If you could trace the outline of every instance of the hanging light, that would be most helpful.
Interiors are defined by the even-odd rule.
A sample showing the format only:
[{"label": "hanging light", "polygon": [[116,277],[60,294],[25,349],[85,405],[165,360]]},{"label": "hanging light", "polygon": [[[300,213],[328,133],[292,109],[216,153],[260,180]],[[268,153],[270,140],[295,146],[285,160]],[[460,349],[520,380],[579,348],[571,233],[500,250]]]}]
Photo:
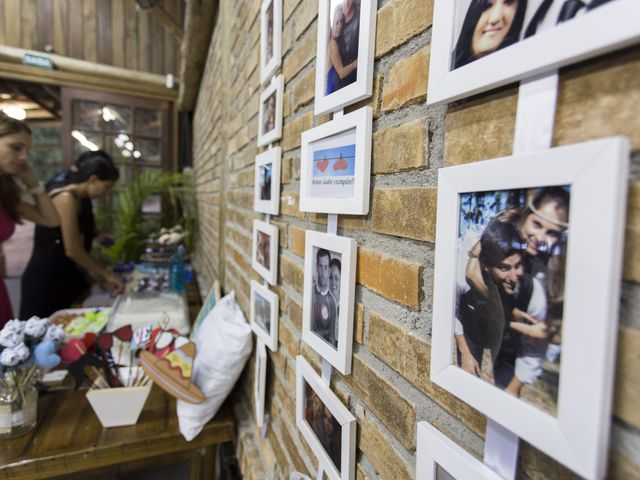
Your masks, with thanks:
[{"label": "hanging light", "polygon": [[15,105],[9,105],[1,108],[2,112],[6,115],[17,120],[23,120],[27,117],[26,111],[22,108]]}]

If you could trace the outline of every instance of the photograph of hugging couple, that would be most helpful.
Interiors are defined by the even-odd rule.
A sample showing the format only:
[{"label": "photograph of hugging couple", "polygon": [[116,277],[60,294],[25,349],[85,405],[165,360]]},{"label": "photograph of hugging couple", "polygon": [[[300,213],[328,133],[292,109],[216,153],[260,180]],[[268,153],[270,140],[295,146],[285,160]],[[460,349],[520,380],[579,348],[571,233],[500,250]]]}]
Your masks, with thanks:
[{"label": "photograph of hugging couple", "polygon": [[325,95],[329,95],[356,81],[357,77],[359,35],[360,29],[360,0],[330,0],[330,32],[328,40],[325,70],[326,74]]},{"label": "photograph of hugging couple", "polygon": [[460,368],[551,414],[556,414],[560,369],[566,257],[569,236],[570,186],[548,186],[539,188],[517,189],[460,194],[459,222],[456,258],[455,360]]},{"label": "photograph of hugging couple", "polygon": [[459,68],[478,59],[564,23],[589,13],[598,7],[617,0],[459,0],[456,5],[455,28],[456,35],[452,53],[451,70]]}]

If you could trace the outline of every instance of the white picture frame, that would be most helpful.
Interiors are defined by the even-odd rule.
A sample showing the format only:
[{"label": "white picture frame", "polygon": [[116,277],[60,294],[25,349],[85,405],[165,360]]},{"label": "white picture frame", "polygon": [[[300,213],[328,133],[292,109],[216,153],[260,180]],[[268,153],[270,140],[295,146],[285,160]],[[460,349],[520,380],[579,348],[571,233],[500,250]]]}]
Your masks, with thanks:
[{"label": "white picture frame", "polygon": [[[615,137],[449,168],[439,170],[431,367],[431,380],[526,441],[587,479],[603,478],[605,472],[612,394],[625,214],[629,144],[625,138]],[[464,193],[548,186],[569,184],[571,191],[568,244],[566,260],[562,328],[562,356],[560,364],[556,416],[503,391],[457,366],[455,362],[456,268],[460,195]],[[593,235],[593,218],[598,218],[598,235]],[[583,368],[587,357],[590,368]]]},{"label": "white picture frame", "polygon": [[[498,480],[504,480],[499,475],[486,465],[427,422],[422,421],[417,424],[416,478],[420,480],[463,480],[467,479]],[[444,475],[438,471],[438,467],[444,469]]]},{"label": "white picture frame", "polygon": [[[353,322],[355,299],[355,284],[357,253],[357,243],[355,239],[313,231],[306,231],[305,240],[302,340],[306,343],[344,375],[350,374],[352,362]],[[315,278],[318,262],[331,271],[334,267],[335,260],[339,260],[339,287],[337,291],[326,284],[326,294],[322,294],[316,289]],[[326,255],[319,253],[321,249],[329,253],[328,262]],[[321,329],[320,324],[326,324],[326,328]],[[335,312],[332,305],[336,305]]]},{"label": "white picture frame", "polygon": [[[259,339],[273,352],[277,351],[278,347],[278,327],[279,305],[279,299],[278,295],[267,287],[252,279],[250,285],[250,322],[252,329]],[[259,299],[264,300],[260,313],[256,305]],[[265,315],[268,315],[269,324],[265,324],[264,319],[260,318]]]},{"label": "white picture frame", "polygon": [[252,266],[259,275],[271,285],[277,284],[278,260],[278,228],[269,223],[254,219],[253,226],[252,261]]},{"label": "white picture frame", "polygon": [[264,146],[282,138],[284,78],[282,74],[272,78],[270,83],[260,96],[258,133],[257,146]]},{"label": "white picture frame", "polygon": [[[268,214],[279,215],[281,174],[281,147],[274,147],[256,156],[255,163],[254,196],[254,211]],[[268,180],[264,179],[268,175]],[[262,198],[268,196],[269,198]]]},{"label": "white picture frame", "polygon": [[[260,16],[261,33],[260,38],[260,82],[262,86],[268,81],[281,64],[282,58],[282,0],[263,0],[261,7]],[[271,35],[269,35],[269,23],[271,19]],[[269,47],[271,47],[271,57],[268,56]]]},{"label": "white picture frame", "polygon": [[[462,30],[460,24],[470,0],[436,0],[434,10],[433,33],[429,75],[427,105],[450,102],[517,81],[553,72],[559,68],[633,44],[640,39],[640,3],[635,0],[613,0],[577,17],[495,51],[452,70],[455,52]],[[531,0],[528,4],[523,20],[521,33],[517,37],[521,38],[533,19],[539,6],[539,1]],[[465,56],[459,53],[458,65],[463,63]],[[461,47],[458,52],[469,50]],[[604,24],[613,28],[603,28]],[[473,24],[472,15],[469,24]]]},{"label": "white picture frame", "polygon": [[265,344],[258,340],[256,350],[255,370],[254,393],[254,400],[256,411],[256,422],[258,427],[262,427],[264,423],[264,414],[266,385],[266,372],[267,356]]},{"label": "white picture frame", "polygon": [[[322,466],[326,474],[330,480],[353,480],[355,476],[356,419],[322,379],[302,356],[296,356],[296,423],[298,428]],[[306,404],[307,384],[324,406],[323,413],[328,410],[336,423],[340,426],[340,468],[338,469],[331,457],[314,431],[312,424],[306,418]],[[314,413],[310,409],[309,414]]]},{"label": "white picture frame", "polygon": [[301,142],[300,194],[299,207],[301,211],[319,213],[365,215],[369,212],[371,153],[372,107],[364,107],[302,133]]},{"label": "white picture frame", "polygon": [[[349,105],[368,97],[372,95],[377,7],[376,2],[353,0],[359,4],[359,29],[357,59],[357,67],[355,71],[355,81],[335,90],[327,95],[329,67],[327,68],[330,35],[334,9],[342,0],[319,0],[317,52],[314,113],[318,115],[339,110]],[[338,82],[342,80],[334,76]]]}]

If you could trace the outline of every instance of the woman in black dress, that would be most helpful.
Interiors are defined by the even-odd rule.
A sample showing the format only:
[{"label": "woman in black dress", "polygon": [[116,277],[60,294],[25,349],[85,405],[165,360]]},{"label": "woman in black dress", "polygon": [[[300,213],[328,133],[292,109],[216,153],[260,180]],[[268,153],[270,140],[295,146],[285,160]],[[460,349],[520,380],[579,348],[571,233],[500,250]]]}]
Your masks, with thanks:
[{"label": "woman in black dress", "polygon": [[46,187],[60,218],[60,227],[52,228],[37,226],[35,231],[34,246],[31,258],[22,278],[20,318],[29,318],[34,315],[46,317],[58,310],[68,308],[89,286],[86,275],[103,286],[108,292],[117,293],[123,290],[123,282],[115,275],[106,269],[90,255],[91,246],[95,235],[95,226],[91,199],[107,195],[119,177],[119,172],[109,155],[102,151],[84,152],[69,169],[58,174],[47,183]]}]

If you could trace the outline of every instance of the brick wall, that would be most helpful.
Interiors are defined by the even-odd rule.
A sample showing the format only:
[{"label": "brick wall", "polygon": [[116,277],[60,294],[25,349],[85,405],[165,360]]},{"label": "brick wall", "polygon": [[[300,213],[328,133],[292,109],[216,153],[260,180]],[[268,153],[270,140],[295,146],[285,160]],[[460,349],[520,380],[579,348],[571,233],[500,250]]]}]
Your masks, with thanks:
[{"label": "brick wall", "polygon": [[[437,180],[438,168],[511,154],[518,87],[510,86],[445,107],[425,107],[432,18],[432,0],[381,0],[378,7],[373,97],[347,110],[370,104],[374,111],[371,213],[366,217],[339,216],[339,234],[357,239],[358,255],[353,371],[347,378],[336,373],[331,387],[358,419],[357,479],[402,479],[415,477],[416,421],[428,420],[481,458],[486,419],[482,415],[429,381],[429,370]],[[253,398],[253,360],[249,364],[235,392],[238,419],[237,453],[246,478],[287,478],[293,468],[314,476],[317,463],[295,425],[295,356],[302,353],[317,368],[321,359],[301,341],[304,230],[326,231],[326,216],[299,212],[300,132],[330,120],[328,115],[313,116],[317,0],[284,0],[283,67],[285,83],[281,207],[281,214],[272,220],[280,234],[278,294],[280,298],[279,351],[269,352],[266,409],[271,418],[264,441],[255,425]],[[248,318],[249,280],[255,277],[250,260],[252,219],[262,217],[252,211],[253,164],[257,149],[259,86],[259,1],[221,0],[194,120],[194,149],[200,224],[196,265],[206,286],[219,278],[226,293],[235,288],[238,301]],[[554,144],[561,145],[619,133],[630,138],[634,150],[629,198],[621,310],[616,395],[611,441],[611,478],[640,478],[640,208],[640,46],[562,70]],[[567,470],[523,441],[518,475],[522,478],[575,478]]]}]

